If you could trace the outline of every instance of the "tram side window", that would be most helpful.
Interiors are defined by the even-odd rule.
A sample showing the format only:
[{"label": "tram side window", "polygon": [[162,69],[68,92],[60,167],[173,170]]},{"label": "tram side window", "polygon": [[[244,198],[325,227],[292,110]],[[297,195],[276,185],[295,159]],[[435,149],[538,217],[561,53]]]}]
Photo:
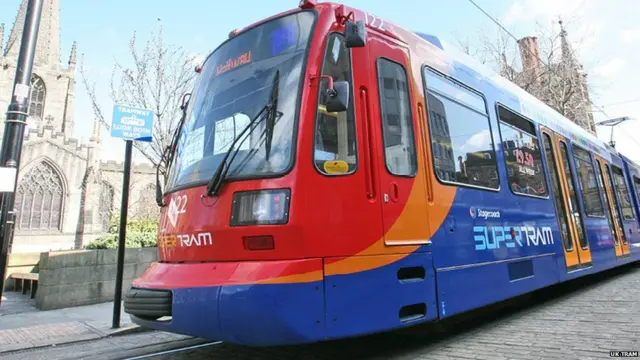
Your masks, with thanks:
[{"label": "tram side window", "polygon": [[586,215],[593,217],[604,217],[604,210],[594,167],[589,153],[582,149],[573,145],[573,151],[577,175],[579,180],[579,184],[582,195]]},{"label": "tram side window", "polygon": [[548,192],[545,175],[542,164],[542,155],[534,124],[513,112],[499,106],[498,114],[499,116],[499,126],[502,139],[502,147],[504,155],[506,168],[508,169],[508,184],[513,193],[523,195],[546,197]]},{"label": "tram side window", "polygon": [[[328,79],[323,79],[319,88],[319,102],[316,120],[314,162],[317,169],[324,174],[337,175],[342,175],[354,172],[357,166],[356,133],[355,118],[351,96],[349,107],[347,111],[336,113],[327,112],[324,105],[328,83]],[[351,85],[351,63],[350,54],[344,43],[344,37],[340,34],[334,33],[329,36],[323,64],[322,74],[331,76],[334,82],[339,81],[348,81]],[[348,166],[337,166],[336,161]],[[350,94],[354,93],[351,88]]]},{"label": "tram side window", "polygon": [[619,198],[622,211],[623,218],[626,220],[631,220],[635,219],[633,212],[630,198],[623,174],[621,169],[617,167],[612,166],[613,177],[615,182],[615,188]]},{"label": "tram side window", "polygon": [[634,176],[633,178],[634,180],[635,190],[639,201],[640,199],[640,179]]},{"label": "tram side window", "polygon": [[403,176],[413,176],[417,169],[412,116],[410,108],[409,92],[406,71],[400,64],[381,58],[378,62],[378,76],[381,112],[382,116],[384,149],[386,166],[391,174]]},{"label": "tram side window", "polygon": [[[442,182],[474,186],[492,189],[499,189],[499,182],[497,164],[485,101],[481,96],[431,70],[425,68],[424,74],[426,85],[428,115],[434,168],[436,175]],[[444,151],[435,151],[440,148]]]}]

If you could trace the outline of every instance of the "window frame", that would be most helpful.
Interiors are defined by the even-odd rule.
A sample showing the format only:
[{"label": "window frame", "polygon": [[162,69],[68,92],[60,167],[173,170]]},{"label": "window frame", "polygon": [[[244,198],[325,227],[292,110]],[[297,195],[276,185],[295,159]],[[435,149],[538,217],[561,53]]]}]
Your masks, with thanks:
[{"label": "window frame", "polygon": [[[22,215],[21,209],[17,210],[14,221],[15,231],[25,235],[33,235],[35,236],[45,234],[59,234],[64,232],[66,217],[66,211],[68,191],[68,185],[62,172],[58,166],[47,158],[43,157],[40,157],[31,162],[19,177],[18,185],[16,188],[15,197],[18,197],[19,188],[25,177],[36,171],[40,165],[43,165],[49,167],[53,173],[57,176],[60,182],[60,188],[61,192],[60,197],[59,217],[59,222],[56,227],[42,228],[33,228],[29,227],[25,228],[21,227]],[[25,193],[22,193],[21,206],[24,206]]]},{"label": "window frame", "polygon": [[[423,85],[423,93],[425,105],[427,134],[429,137],[429,148],[431,155],[431,160],[433,173],[437,181],[441,184],[447,186],[462,187],[499,193],[502,189],[501,177],[498,164],[497,153],[495,146],[495,140],[487,100],[483,93],[467,85],[453,77],[446,74],[424,63],[421,67],[421,74]],[[429,91],[433,91],[437,94],[456,104],[486,117],[493,146],[492,148],[495,160],[496,170],[498,177],[497,181],[498,187],[492,188],[462,183],[454,181],[443,180],[438,175],[438,169],[436,169],[434,155],[431,128],[429,125],[428,104],[428,99]],[[429,90],[427,83],[426,71],[429,71],[444,78],[444,79],[452,82],[456,85],[482,98],[485,106],[485,115],[475,109],[461,102],[451,99],[451,97],[436,90]]]},{"label": "window frame", "polygon": [[[573,241],[574,241],[573,235],[571,233],[571,224],[572,222],[569,217],[570,215],[565,206],[565,202],[564,191],[562,188],[562,181],[560,172],[562,169],[558,167],[558,155],[554,149],[555,133],[549,128],[547,128],[542,125],[538,125],[537,130],[541,135],[540,138],[541,139],[544,152],[546,170],[546,174],[549,175],[549,196],[553,191],[555,196],[551,199],[554,209],[555,216],[558,226],[558,230],[561,234],[561,240],[563,244],[563,248],[568,252],[575,249]],[[560,213],[566,222],[567,230],[567,239],[562,239],[562,225]],[[550,148],[551,164],[548,161],[547,151],[545,141],[547,137]],[[556,196],[560,196],[562,202],[558,208],[556,201]],[[554,193],[553,187],[554,182],[556,183],[558,195]],[[555,174],[556,178],[555,182],[551,178],[551,170]]]},{"label": "window frame", "polygon": [[588,214],[586,207],[586,203],[584,197],[584,192],[580,189],[581,196],[580,197],[583,204],[582,208],[585,216],[590,218],[601,219],[606,219],[606,213],[607,209],[605,208],[606,204],[604,202],[603,196],[607,196],[603,192],[605,189],[600,188],[598,179],[597,178],[596,168],[597,164],[594,161],[594,155],[590,151],[578,144],[573,141],[570,141],[572,157],[573,164],[576,169],[575,175],[579,183],[579,176],[578,176],[574,149],[577,148],[584,151],[589,155],[590,161],[590,165],[592,166],[592,170],[594,170],[594,176],[596,176],[596,186],[598,190],[601,204],[603,211],[603,216],[592,215]]},{"label": "window frame", "polygon": [[[498,131],[501,145],[504,142],[501,127],[501,123],[513,129],[520,131],[525,131],[516,127],[501,120],[499,108],[501,107],[505,110],[512,113],[517,116],[530,123],[535,131],[535,135],[536,141],[539,147],[540,161],[543,165],[543,171],[544,169],[544,162],[543,158],[545,157],[543,153],[544,147],[541,142],[540,129],[539,125],[534,121],[508,106],[500,102],[495,102],[495,108],[496,118],[498,126]],[[519,193],[516,192],[507,184],[510,191],[513,195],[532,198],[542,200],[550,200],[550,181],[548,177],[548,173],[545,171],[543,175],[545,179],[546,192],[546,196],[542,196]],[[503,157],[503,163],[507,176],[506,178],[509,182],[509,169],[506,162],[506,157],[503,149],[501,149]]]},{"label": "window frame", "polygon": [[[244,181],[281,179],[292,173],[302,158],[300,155],[297,147],[302,137],[300,133],[302,129],[301,125],[304,121],[302,113],[309,106],[303,101],[308,92],[305,84],[308,84],[309,79],[302,79],[296,90],[294,113],[296,117],[292,126],[293,135],[291,139],[292,153],[288,164],[279,172],[233,176],[226,177],[228,182],[237,182]],[[267,20],[250,25],[235,37],[231,37],[226,39],[213,49],[205,59],[203,65],[207,62],[215,52],[230,41],[259,26],[264,25],[273,21],[277,21],[291,15],[298,15],[304,13],[310,13],[313,17],[309,30],[310,38],[301,61],[301,76],[307,77],[307,72],[314,67],[309,63],[313,60],[310,55],[316,40],[314,38],[319,22],[319,14],[317,10],[311,9],[303,9],[281,14]],[[208,181],[191,181],[178,185],[166,186],[163,193],[163,197],[184,190],[206,185]],[[200,75],[195,77],[194,90],[201,85]],[[171,171],[175,171],[175,156],[171,166]]]},{"label": "window frame", "polygon": [[[620,216],[622,222],[629,221],[636,221],[636,216],[632,202],[633,202],[631,195],[629,191],[629,186],[626,179],[625,172],[622,168],[610,162],[610,167],[611,177],[613,181],[612,186],[616,196],[618,197],[618,201]],[[623,211],[624,208],[622,199],[619,196],[618,189],[615,176],[616,176],[614,169],[620,170],[620,175],[625,184],[626,191],[629,202],[629,206],[631,210],[632,218],[625,218]]]},{"label": "window frame", "polygon": [[[412,108],[411,89],[409,81],[409,73],[404,65],[399,62],[384,56],[379,56],[376,60],[376,85],[378,89],[378,107],[380,114],[380,125],[383,154],[383,159],[387,172],[392,176],[406,178],[415,178],[418,173],[418,153],[416,137],[415,121],[414,112]],[[411,138],[413,149],[413,153],[411,159],[413,170],[412,174],[395,174],[389,169],[389,165],[387,161],[387,148],[384,135],[385,129],[385,124],[382,100],[383,98],[384,89],[380,85],[380,65],[383,60],[399,66],[404,72],[407,88],[407,99],[411,130]]]},{"label": "window frame", "polygon": [[[633,189],[637,199],[640,201],[640,177],[636,176],[637,175],[632,174],[633,185]],[[635,185],[638,184],[638,186]]]},{"label": "window frame", "polygon": [[[39,120],[43,122],[45,121],[45,108],[47,97],[48,89],[46,84],[44,80],[39,74],[33,73],[31,77],[30,82],[31,89],[29,95],[27,106],[27,110],[28,116],[32,116]],[[33,91],[38,89],[41,89],[43,93],[42,98],[42,102],[34,101],[34,99],[37,95],[37,93]],[[32,111],[37,111],[32,108],[32,104],[41,106],[40,110],[40,114],[32,114]]]},{"label": "window frame", "polygon": [[[115,204],[115,188],[108,182],[103,180],[100,185],[100,203],[98,207],[100,214],[100,218],[99,220],[102,227],[103,225],[103,231],[108,231],[109,229],[111,217],[113,214],[113,208]],[[106,227],[105,224],[104,212],[104,201],[107,200],[105,194],[104,195],[105,189],[108,193],[109,200],[108,207],[108,217],[106,220]]]},{"label": "window frame", "polygon": [[[346,112],[352,111],[354,124],[354,138],[356,147],[355,156],[355,166],[353,170],[345,173],[331,174],[325,173],[319,169],[315,162],[316,161],[315,156],[316,144],[315,139],[317,130],[319,106],[321,97],[319,93],[320,83],[320,79],[319,77],[316,95],[316,105],[314,113],[313,130],[313,136],[311,154],[311,160],[313,167],[318,174],[328,177],[350,176],[355,174],[359,168],[360,160],[360,150],[358,132],[358,119],[356,115],[355,106],[354,77],[353,64],[352,49],[345,46],[346,49],[349,54],[350,78],[350,82],[349,107]],[[343,38],[343,41],[346,41],[344,34],[335,30],[329,32],[325,38],[325,49],[323,53],[321,65],[319,69],[319,74],[322,75],[325,63],[324,61],[329,51],[331,51],[328,40],[335,34]]]},{"label": "window frame", "polygon": [[[562,138],[556,140],[559,150],[559,154],[562,162],[568,168],[562,168],[567,185],[567,195],[566,199],[569,209],[577,212],[580,217],[579,224],[575,219],[572,221],[576,228],[576,233],[577,237],[575,240],[578,245],[584,250],[589,249],[590,244],[589,242],[586,224],[584,220],[584,216],[585,212],[584,205],[581,201],[581,196],[578,196],[577,184],[574,180],[577,178],[575,168],[575,161],[571,147],[572,141],[567,137],[561,134]],[[575,196],[576,204],[575,203],[576,209],[571,209],[572,196],[571,191],[572,187]],[[563,151],[562,145],[566,146],[565,147],[566,160],[563,154],[562,149]],[[581,243],[583,238],[586,246]]]}]

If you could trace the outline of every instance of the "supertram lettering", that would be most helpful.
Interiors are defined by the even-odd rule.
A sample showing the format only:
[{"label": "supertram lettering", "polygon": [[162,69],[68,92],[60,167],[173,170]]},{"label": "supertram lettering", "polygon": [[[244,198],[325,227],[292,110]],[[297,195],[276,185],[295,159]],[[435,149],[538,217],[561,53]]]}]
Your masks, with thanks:
[{"label": "supertram lettering", "polygon": [[[520,226],[513,227],[507,226],[474,226],[474,231],[475,249],[479,251],[497,249],[503,247],[512,248],[528,246],[526,247],[549,245],[555,244],[551,227],[542,227]],[[525,242],[521,241],[524,234]]]}]

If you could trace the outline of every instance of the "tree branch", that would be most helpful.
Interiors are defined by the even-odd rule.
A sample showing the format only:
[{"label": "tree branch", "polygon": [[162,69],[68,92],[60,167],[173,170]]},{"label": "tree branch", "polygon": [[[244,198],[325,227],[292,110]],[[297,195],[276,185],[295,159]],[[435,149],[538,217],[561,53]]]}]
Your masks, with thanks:
[{"label": "tree branch", "polygon": [[[137,33],[133,33],[128,45],[130,57],[127,62],[130,66],[126,65],[115,59],[111,77],[108,95],[113,103],[149,109],[153,111],[155,115],[153,134],[153,141],[149,143],[141,142],[133,142],[136,149],[155,166],[158,166],[164,149],[169,145],[181,114],[180,101],[183,95],[191,90],[196,75],[191,64],[192,59],[182,47],[175,45],[164,45],[162,28],[157,32],[152,32],[150,37],[141,50],[138,46]],[[95,83],[85,71],[83,61],[80,67],[82,80],[87,90],[94,114],[99,122],[107,128],[111,128],[110,119],[105,118],[96,89]]]}]

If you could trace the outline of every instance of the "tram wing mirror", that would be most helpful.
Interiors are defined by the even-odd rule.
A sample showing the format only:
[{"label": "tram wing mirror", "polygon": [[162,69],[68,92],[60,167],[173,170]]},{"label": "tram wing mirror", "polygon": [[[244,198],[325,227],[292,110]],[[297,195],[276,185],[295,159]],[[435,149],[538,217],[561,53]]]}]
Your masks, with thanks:
[{"label": "tram wing mirror", "polygon": [[181,102],[180,109],[184,111],[187,106],[191,97],[191,93],[187,93],[183,95],[181,99]]},{"label": "tram wing mirror", "polygon": [[328,112],[342,112],[348,110],[349,96],[349,83],[346,81],[340,81],[333,83],[333,88],[329,88],[327,91],[328,100],[325,103],[327,113]]},{"label": "tram wing mirror", "polygon": [[360,20],[353,22],[352,20],[348,20],[345,25],[345,29],[344,34],[347,48],[351,48],[364,47],[366,44],[366,28],[364,22]]}]

